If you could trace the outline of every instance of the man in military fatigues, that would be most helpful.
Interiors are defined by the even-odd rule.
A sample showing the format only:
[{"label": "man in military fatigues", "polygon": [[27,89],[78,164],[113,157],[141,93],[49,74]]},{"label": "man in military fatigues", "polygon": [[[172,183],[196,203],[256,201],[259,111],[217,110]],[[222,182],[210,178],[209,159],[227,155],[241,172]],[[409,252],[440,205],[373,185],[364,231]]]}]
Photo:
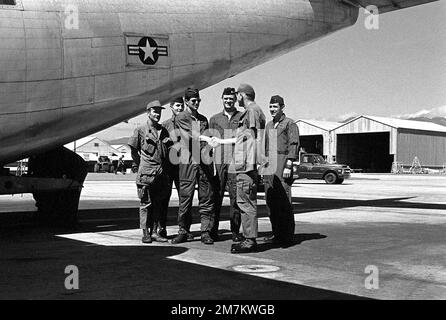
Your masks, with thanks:
[{"label": "man in military fatigues", "polygon": [[265,116],[261,109],[255,102],[255,90],[249,85],[245,84],[241,84],[237,91],[237,97],[239,106],[245,109],[240,118],[238,127],[235,138],[231,139],[219,139],[214,137],[210,143],[214,145],[223,144],[235,144],[234,151],[234,160],[229,170],[236,173],[237,195],[237,204],[241,213],[241,219],[243,230],[244,241],[232,245],[231,249],[231,253],[248,253],[256,250],[257,243],[256,239],[258,235],[257,206],[257,194],[258,172],[257,165],[260,161],[263,129],[265,128]]},{"label": "man in military fatigues", "polygon": [[[218,231],[221,209],[226,187],[227,185],[230,199],[230,226],[232,234],[232,238],[234,242],[241,242],[242,238],[239,232],[241,223],[240,212],[236,202],[236,174],[228,172],[229,166],[233,158],[233,145],[226,145],[215,148],[214,161],[216,170],[215,193],[215,213],[214,226],[211,235],[214,240],[218,240]],[[222,95],[223,107],[223,111],[210,118],[209,125],[211,130],[216,130],[210,134],[218,134],[220,138],[234,138],[239,124],[239,120],[242,113],[238,111],[235,106],[236,98],[235,88],[225,88]]]},{"label": "man in military fatigues", "polygon": [[297,160],[299,147],[299,131],[295,121],[285,116],[283,110],[285,106],[283,98],[278,95],[271,97],[269,109],[273,119],[266,124],[265,141],[265,154],[268,159],[268,167],[264,170],[269,171],[264,177],[266,201],[269,209],[269,214],[272,227],[272,235],[265,238],[265,240],[281,244],[289,244],[293,241],[295,225],[292,204],[291,188],[293,181],[293,161]]},{"label": "man in military fatigues", "polygon": [[177,130],[175,130],[174,122],[175,116],[184,110],[184,104],[183,97],[177,97],[170,102],[170,106],[172,113],[172,117],[162,123],[162,126],[168,131],[173,144],[169,153],[169,158],[167,172],[169,179],[167,190],[166,200],[163,206],[162,213],[160,217],[160,225],[161,229],[159,233],[162,237],[167,237],[166,225],[167,223],[166,219],[170,200],[171,197],[173,184],[174,184],[179,197],[179,167],[176,161],[179,157],[179,145],[180,137]]},{"label": "man in military fatigues", "polygon": [[201,223],[201,241],[205,244],[213,244],[213,240],[210,235],[213,226],[214,214],[213,171],[213,166],[209,155],[207,164],[202,155],[206,153],[207,143],[201,140],[205,131],[209,129],[209,124],[206,117],[197,112],[201,101],[198,90],[189,88],[185,92],[185,101],[186,109],[175,117],[175,128],[179,130],[181,148],[180,153],[179,176],[180,188],[178,221],[179,225],[179,233],[172,241],[173,245],[190,240],[190,228],[192,220],[192,203],[195,190],[195,186],[198,182],[198,189],[199,211]]},{"label": "man in military fatigues", "polygon": [[159,234],[160,221],[166,217],[160,217],[167,193],[168,177],[166,171],[168,156],[168,149],[172,142],[166,129],[162,127],[159,123],[162,107],[159,101],[155,101],[147,105],[148,119],[146,124],[135,129],[133,136],[130,138],[128,143],[131,148],[133,159],[138,166],[138,172],[136,180],[138,195],[140,202],[140,227],[143,231],[142,243],[150,243],[154,240],[160,242],[167,242],[167,239]]}]

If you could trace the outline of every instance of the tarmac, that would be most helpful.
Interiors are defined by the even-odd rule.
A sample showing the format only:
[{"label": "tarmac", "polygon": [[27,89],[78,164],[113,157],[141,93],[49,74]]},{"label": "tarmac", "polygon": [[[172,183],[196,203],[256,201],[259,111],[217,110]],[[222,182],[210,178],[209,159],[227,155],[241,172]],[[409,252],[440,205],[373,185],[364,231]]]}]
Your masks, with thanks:
[{"label": "tarmac", "polygon": [[[296,226],[294,243],[287,247],[280,247],[260,241],[271,229],[263,193],[258,194],[259,216],[259,252],[244,254],[230,254],[231,242],[228,219],[229,199],[225,198],[220,227],[221,240],[210,247],[201,243],[196,199],[194,205],[194,225],[195,241],[177,245],[156,243],[147,245],[141,244],[141,232],[138,228],[138,204],[133,175],[89,174],[80,201],[80,223],[76,231],[38,227],[32,221],[34,205],[31,195],[0,196],[0,299],[140,299],[163,300],[167,299],[234,300],[240,299],[261,300],[339,299],[446,299],[446,176],[355,174],[341,185],[329,185],[317,180],[297,180],[292,189]],[[176,216],[178,208],[178,198],[174,189],[168,219],[168,234],[173,237],[177,233]],[[79,272],[79,290],[66,290],[65,283],[68,276],[65,272],[67,266],[76,266]]]}]

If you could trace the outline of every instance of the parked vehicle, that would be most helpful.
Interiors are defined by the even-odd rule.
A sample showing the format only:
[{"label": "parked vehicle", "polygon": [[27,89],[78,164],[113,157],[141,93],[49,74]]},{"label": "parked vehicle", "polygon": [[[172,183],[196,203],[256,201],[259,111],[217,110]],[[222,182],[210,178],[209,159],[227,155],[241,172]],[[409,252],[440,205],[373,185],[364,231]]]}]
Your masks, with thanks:
[{"label": "parked vehicle", "polygon": [[[352,171],[349,166],[341,164],[329,163],[319,154],[300,152],[300,162],[296,161],[293,164],[293,176],[294,180],[301,179],[312,179],[323,180],[328,184],[342,184],[345,179],[349,179]],[[257,186],[258,192],[264,192],[264,181],[263,176],[259,175]]]},{"label": "parked vehicle", "polygon": [[341,164],[332,164],[327,162],[324,157],[318,154],[306,153],[300,153],[300,163],[294,163],[293,171],[295,179],[323,179],[328,184],[342,184],[344,180],[350,178],[351,170],[349,166]]}]

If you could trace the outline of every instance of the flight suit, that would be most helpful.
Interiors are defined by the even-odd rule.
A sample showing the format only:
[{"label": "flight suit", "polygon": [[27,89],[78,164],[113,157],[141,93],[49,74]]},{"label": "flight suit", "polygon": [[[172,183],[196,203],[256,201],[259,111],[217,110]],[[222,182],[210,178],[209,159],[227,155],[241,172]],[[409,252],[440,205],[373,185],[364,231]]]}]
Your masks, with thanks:
[{"label": "flight suit", "polygon": [[262,134],[261,130],[265,129],[265,116],[261,109],[255,102],[251,102],[242,114],[240,118],[238,128],[236,132],[236,141],[234,149],[234,160],[231,165],[230,172],[236,172],[236,176],[237,204],[240,210],[243,230],[243,236],[248,239],[255,239],[258,235],[257,206],[257,194],[258,172],[257,168],[259,147],[256,140],[257,136]]},{"label": "flight suit", "polygon": [[[173,183],[177,191],[178,197],[179,197],[180,184],[179,183],[179,165],[171,162],[177,159],[170,159],[170,156],[167,166],[167,174],[169,178],[167,189],[167,192],[165,204],[163,206],[163,213],[161,216],[160,224],[161,228],[165,230],[167,222],[163,217],[167,217],[168,207],[169,209],[169,204],[172,193]],[[169,133],[171,139],[173,143],[171,148],[174,150],[178,149],[177,156],[179,158],[179,152],[180,144],[179,146],[180,137],[175,129],[174,121],[175,117],[174,114],[171,118],[163,122],[162,125]],[[168,153],[173,152],[172,150]]]},{"label": "flight suit", "polygon": [[140,228],[144,230],[149,230],[151,234],[158,231],[160,225],[160,221],[165,221],[164,212],[162,208],[168,193],[168,176],[166,170],[168,150],[172,143],[168,131],[160,125],[152,125],[149,120],[146,125],[138,127],[134,132],[133,136],[129,138],[129,145],[140,152],[140,161],[136,180],[138,196],[140,200],[140,206],[139,210],[140,216]]},{"label": "flight suit", "polygon": [[[274,237],[281,242],[287,243],[293,241],[295,225],[292,204],[291,186],[293,182],[293,178],[283,179],[283,173],[287,160],[295,160],[298,158],[299,140],[299,131],[295,121],[286,117],[284,113],[277,122],[271,121],[266,125],[265,140],[265,153],[269,160],[270,166],[273,162],[276,166],[275,172],[264,176],[266,202],[267,204]],[[273,141],[269,140],[274,136],[270,134],[275,131],[277,140]],[[271,149],[277,147],[277,152]]]},{"label": "flight suit", "polygon": [[[205,154],[209,147],[206,142],[199,142],[199,135],[204,133],[209,127],[208,119],[199,113],[195,118],[190,111],[187,109],[175,116],[175,128],[179,130],[181,148],[180,153],[179,176],[179,184],[180,184],[178,221],[179,225],[179,234],[184,234],[189,233],[192,220],[192,203],[195,190],[195,186],[198,182],[198,189],[199,211],[201,223],[201,233],[210,233],[213,227],[214,219],[214,199],[213,176],[213,167],[212,162],[208,163],[204,163],[201,157],[202,152]],[[199,132],[192,132],[193,127],[199,128]]]},{"label": "flight suit", "polygon": [[[227,185],[230,201],[230,220],[231,232],[238,235],[241,223],[240,211],[236,203],[237,199],[236,194],[236,174],[228,172],[231,161],[232,162],[234,145],[223,145],[215,149],[214,162],[216,170],[215,191],[215,209],[214,226],[211,234],[217,234],[219,226],[221,207]],[[211,117],[209,123],[210,129],[218,131],[219,137],[224,139],[233,138],[239,125],[239,121],[242,113],[236,110],[230,119],[224,111]]]}]

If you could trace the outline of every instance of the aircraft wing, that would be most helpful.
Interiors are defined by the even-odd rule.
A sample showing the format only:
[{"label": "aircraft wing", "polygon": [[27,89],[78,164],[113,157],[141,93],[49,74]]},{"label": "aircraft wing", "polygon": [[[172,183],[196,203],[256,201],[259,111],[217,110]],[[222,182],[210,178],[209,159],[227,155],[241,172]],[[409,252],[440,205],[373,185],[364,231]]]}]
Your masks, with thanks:
[{"label": "aircraft wing", "polygon": [[384,13],[396,10],[398,10],[414,6],[425,4],[430,2],[434,2],[439,0],[342,0],[343,2],[348,3],[352,5],[365,8],[368,6],[373,5],[377,7],[380,13]]}]

